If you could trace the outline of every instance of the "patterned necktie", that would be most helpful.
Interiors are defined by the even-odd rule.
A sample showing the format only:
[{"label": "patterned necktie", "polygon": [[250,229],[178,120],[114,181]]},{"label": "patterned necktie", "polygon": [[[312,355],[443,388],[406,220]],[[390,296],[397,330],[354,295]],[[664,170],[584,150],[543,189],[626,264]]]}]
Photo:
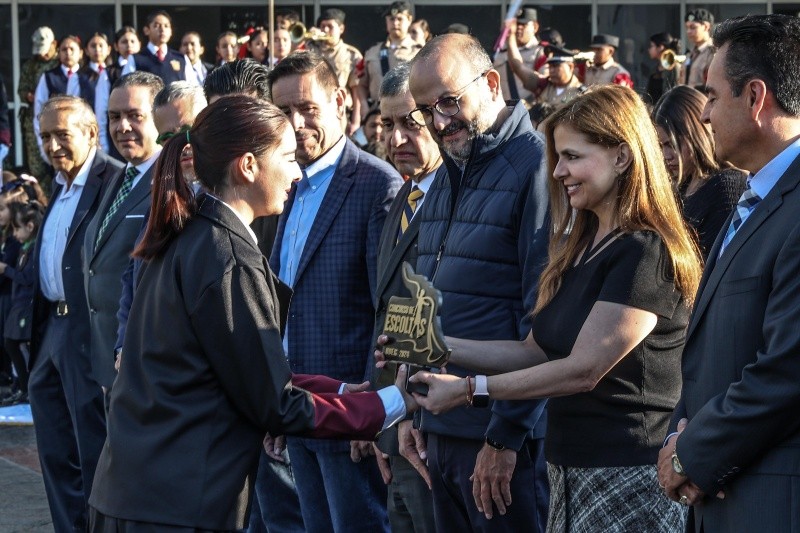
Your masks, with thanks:
[{"label": "patterned necktie", "polygon": [[156,54],[160,62],[163,62],[164,60],[166,55],[162,48],[158,48]]},{"label": "patterned necktie", "polygon": [[139,174],[139,170],[135,166],[130,166],[126,171],[125,178],[101,224],[96,241],[96,245],[98,244],[112,218],[131,191],[134,179]]},{"label": "patterned necktie", "polygon": [[738,202],[736,209],[721,246],[719,256],[721,256],[726,248],[733,238],[736,233],[753,209],[761,200],[760,196],[749,187],[743,193]]},{"label": "patterned necktie", "polygon": [[401,216],[400,224],[400,228],[398,236],[398,240],[406,230],[416,210],[419,200],[424,196],[424,192],[419,189],[417,185],[414,185],[408,197]]}]

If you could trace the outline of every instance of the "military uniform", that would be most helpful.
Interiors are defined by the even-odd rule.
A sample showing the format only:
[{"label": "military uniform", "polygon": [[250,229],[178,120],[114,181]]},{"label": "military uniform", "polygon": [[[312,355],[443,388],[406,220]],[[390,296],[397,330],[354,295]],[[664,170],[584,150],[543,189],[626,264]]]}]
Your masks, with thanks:
[{"label": "military uniform", "polygon": [[586,86],[581,83],[577,76],[573,75],[569,83],[563,87],[558,87],[549,82],[538,96],[537,101],[559,107],[581,94],[586,90]]},{"label": "military uniform", "polygon": [[632,79],[628,71],[621,65],[612,59],[601,65],[594,65],[587,68],[584,82],[586,86],[610,84],[615,84],[629,87],[633,87]]},{"label": "military uniform", "polygon": [[41,158],[33,124],[33,102],[28,100],[28,94],[33,95],[35,91],[41,76],[44,72],[52,69],[60,64],[56,56],[49,60],[44,60],[38,55],[26,61],[21,69],[20,79],[18,87],[18,94],[23,105],[20,107],[19,116],[25,149],[27,165],[32,174],[41,180],[48,171],[47,163]]},{"label": "military uniform", "polygon": [[706,83],[708,69],[714,54],[714,49],[711,42],[707,42],[702,45],[694,49],[688,56],[682,72],[683,83],[697,89],[701,90],[705,87]]},{"label": "military uniform", "polygon": [[329,47],[325,43],[321,43],[313,41],[307,43],[306,48],[311,51],[319,54],[325,58],[333,65],[336,72],[340,87],[348,89],[347,94],[348,101],[346,104],[348,108],[352,107],[351,92],[350,88],[358,85],[358,79],[356,73],[357,66],[363,57],[360,51],[356,48],[340,40],[338,44],[333,47]]},{"label": "military uniform", "polygon": [[[514,75],[508,62],[508,58],[507,49],[498,52],[493,63],[495,69],[500,74],[501,86],[504,98],[509,99],[522,99],[527,101],[531,101],[535,98],[530,91],[524,88],[520,79]],[[525,65],[530,68],[537,71],[545,64],[544,48],[533,38],[525,47],[519,50]],[[516,95],[507,81],[513,78],[514,82],[513,87],[516,91]]]},{"label": "military uniform", "polygon": [[367,89],[370,100],[374,103],[379,101],[380,87],[384,74],[401,63],[410,61],[422,47],[407,35],[399,45],[391,45],[388,40],[383,43],[377,43],[366,51],[357,74],[361,86]]}]

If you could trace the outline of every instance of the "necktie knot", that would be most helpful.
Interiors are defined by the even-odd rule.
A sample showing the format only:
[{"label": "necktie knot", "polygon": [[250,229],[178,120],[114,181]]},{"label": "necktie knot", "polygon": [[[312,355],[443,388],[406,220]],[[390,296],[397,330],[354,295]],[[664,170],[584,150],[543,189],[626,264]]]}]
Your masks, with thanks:
[{"label": "necktie knot", "polygon": [[416,185],[414,185],[407,198],[406,204],[401,215],[400,226],[398,237],[398,240],[406,230],[416,211],[420,200],[421,200],[425,193]]},{"label": "necktie knot", "polygon": [[126,171],[126,181],[130,181],[134,179],[139,173],[139,170],[134,166],[130,166]]},{"label": "necktie knot", "polygon": [[735,235],[738,230],[749,216],[752,211],[762,199],[753,189],[748,187],[741,196],[738,202],[730,224],[727,230],[722,244],[720,248],[720,257]]},{"label": "necktie knot", "polygon": [[104,70],[104,66],[102,65],[98,65],[98,74],[102,74]]},{"label": "necktie knot", "polygon": [[158,48],[156,54],[159,60],[159,61],[163,62],[166,56],[166,55],[165,51],[161,48]]}]

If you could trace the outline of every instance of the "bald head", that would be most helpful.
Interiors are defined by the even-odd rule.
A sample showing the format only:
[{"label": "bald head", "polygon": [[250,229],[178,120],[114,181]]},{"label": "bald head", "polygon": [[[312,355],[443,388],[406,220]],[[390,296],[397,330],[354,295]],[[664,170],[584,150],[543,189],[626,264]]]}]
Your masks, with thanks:
[{"label": "bald head", "polygon": [[426,125],[442,150],[459,164],[465,164],[471,152],[474,139],[480,134],[488,132],[504,120],[508,113],[501,89],[499,75],[493,68],[488,55],[477,40],[466,34],[445,34],[435,38],[425,45],[412,62],[409,86],[417,107],[425,117]]}]

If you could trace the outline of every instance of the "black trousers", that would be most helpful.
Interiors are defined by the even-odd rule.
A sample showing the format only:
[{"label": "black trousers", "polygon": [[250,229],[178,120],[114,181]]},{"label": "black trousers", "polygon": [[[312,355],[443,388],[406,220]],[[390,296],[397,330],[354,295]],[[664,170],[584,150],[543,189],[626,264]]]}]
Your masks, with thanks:
[{"label": "black trousers", "polygon": [[211,530],[206,530],[189,527],[134,521],[115,518],[103,514],[93,507],[89,506],[89,524],[88,531],[91,533],[211,533]]},{"label": "black trousers", "polygon": [[92,377],[89,355],[86,350],[88,341],[76,347],[68,334],[72,326],[71,316],[57,317],[54,312],[48,319],[43,339],[30,375],[29,396],[44,483],[55,531],[60,532],[85,531],[87,523],[87,508],[96,466],[105,440],[106,430],[101,386]]},{"label": "black trousers", "polygon": [[5,339],[4,344],[6,353],[8,354],[12,362],[18,378],[18,389],[24,393],[28,393],[29,372],[28,370],[27,351],[29,343],[15,340]]}]

